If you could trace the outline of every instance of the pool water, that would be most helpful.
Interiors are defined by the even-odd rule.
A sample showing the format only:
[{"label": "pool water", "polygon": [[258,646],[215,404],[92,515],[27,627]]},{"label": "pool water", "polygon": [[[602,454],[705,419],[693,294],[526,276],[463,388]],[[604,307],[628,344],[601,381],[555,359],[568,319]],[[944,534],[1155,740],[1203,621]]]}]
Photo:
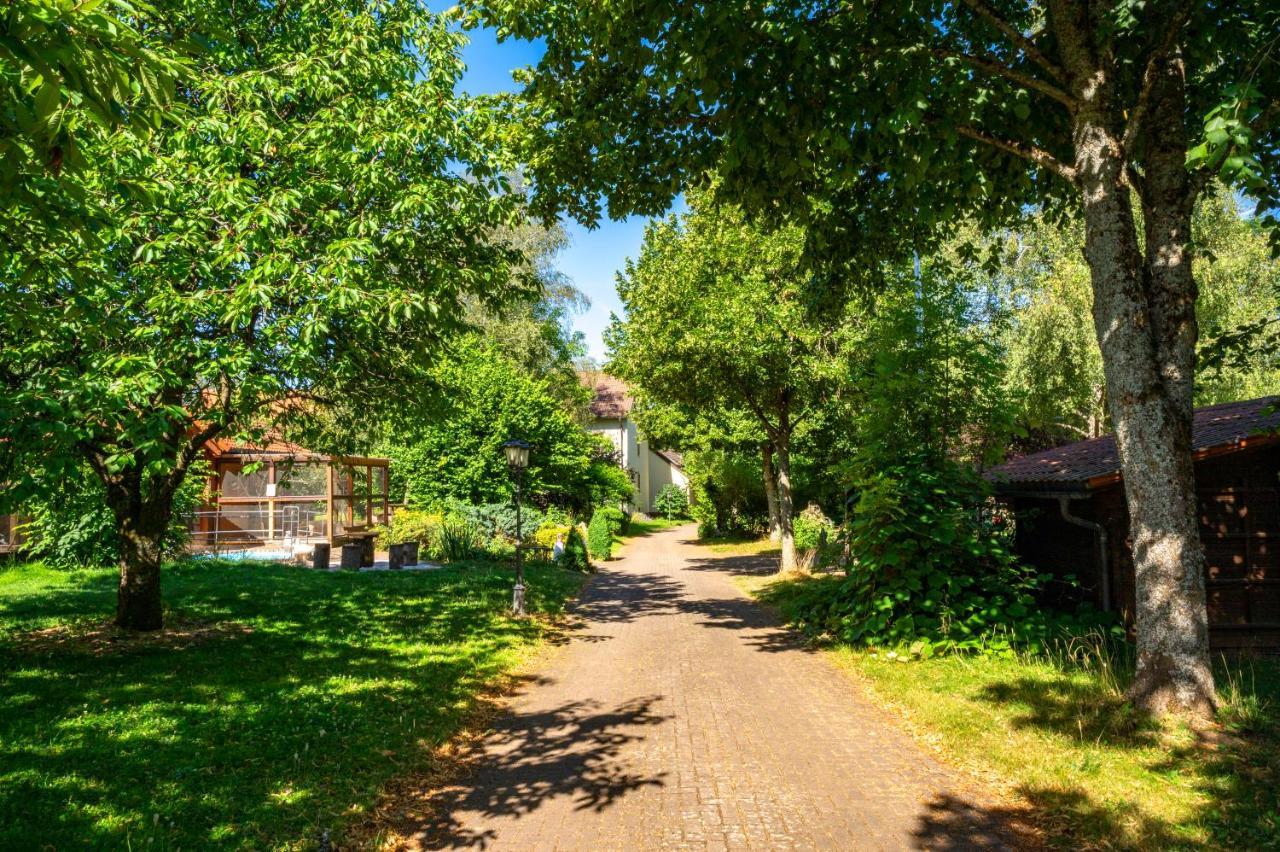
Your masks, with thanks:
[{"label": "pool water", "polygon": [[227,551],[216,553],[209,552],[198,554],[198,558],[216,559],[226,561],[287,561],[293,558],[292,552],[284,550],[275,550],[253,549],[251,550]]}]

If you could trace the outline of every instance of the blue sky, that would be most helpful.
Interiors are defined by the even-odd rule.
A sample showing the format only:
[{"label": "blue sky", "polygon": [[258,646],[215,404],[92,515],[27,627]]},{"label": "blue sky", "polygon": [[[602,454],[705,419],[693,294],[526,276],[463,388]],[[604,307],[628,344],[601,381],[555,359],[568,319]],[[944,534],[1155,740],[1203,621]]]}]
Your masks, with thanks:
[{"label": "blue sky", "polygon": [[[638,255],[646,219],[636,217],[621,221],[604,221],[594,230],[588,230],[572,221],[563,223],[570,238],[570,247],[560,256],[557,266],[591,299],[591,309],[575,318],[575,327],[584,334],[592,357],[603,361],[604,353],[602,333],[609,323],[611,313],[621,313],[621,308],[615,288],[615,275],[623,266],[626,259]],[[500,45],[490,30],[479,30],[468,33],[472,41],[462,55],[468,67],[460,86],[472,95],[514,90],[518,88],[510,76],[513,69],[536,63],[543,51],[542,44],[508,40]]]}]

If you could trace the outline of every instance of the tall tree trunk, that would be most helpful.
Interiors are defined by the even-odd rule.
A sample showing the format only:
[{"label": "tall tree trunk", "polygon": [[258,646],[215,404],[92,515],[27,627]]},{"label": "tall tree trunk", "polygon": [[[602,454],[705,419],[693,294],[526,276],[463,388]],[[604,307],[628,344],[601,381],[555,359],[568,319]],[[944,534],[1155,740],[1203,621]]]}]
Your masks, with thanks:
[{"label": "tall tree trunk", "polygon": [[1131,509],[1137,584],[1137,666],[1131,696],[1138,705],[1156,712],[1170,710],[1209,715],[1217,703],[1210,661],[1202,542],[1200,538],[1192,452],[1195,366],[1198,327],[1194,308],[1198,294],[1190,260],[1191,220],[1197,190],[1186,168],[1187,134],[1184,122],[1185,94],[1181,55],[1174,52],[1159,66],[1151,92],[1142,194],[1147,290],[1157,373],[1164,392],[1164,462],[1148,482],[1139,477],[1134,485],[1146,491],[1138,499],[1156,504],[1139,522]]},{"label": "tall tree trunk", "polygon": [[1190,373],[1194,351],[1194,322],[1187,328],[1185,293],[1171,292],[1168,275],[1151,276],[1148,264],[1162,263],[1161,252],[1145,260],[1139,250],[1120,133],[1103,74],[1082,76],[1077,92],[1086,105],[1076,115],[1073,134],[1085,222],[1085,252],[1093,284],[1095,329],[1102,352],[1109,408],[1116,435],[1130,516],[1136,579],[1136,620],[1139,665],[1131,696],[1140,707],[1155,714],[1171,711],[1203,715],[1211,713],[1215,703],[1209,656],[1201,548],[1198,534],[1190,440],[1191,428]]},{"label": "tall tree trunk", "polygon": [[798,565],[793,530],[793,509],[790,470],[790,433],[785,431],[779,435],[775,449],[777,476],[778,508],[781,549],[781,572],[791,572],[797,570]]},{"label": "tall tree trunk", "polygon": [[779,511],[777,476],[773,459],[774,452],[771,442],[767,441],[762,445],[762,471],[768,511],[769,523],[769,539],[775,543],[781,540],[781,525]]},{"label": "tall tree trunk", "polygon": [[115,623],[119,628],[141,631],[161,630],[163,624],[160,570],[163,556],[163,544],[172,511],[172,498],[168,495],[147,497],[142,494],[143,487],[139,477],[128,477],[109,486],[109,502],[117,523],[117,533],[120,547],[119,560],[120,576]]}]

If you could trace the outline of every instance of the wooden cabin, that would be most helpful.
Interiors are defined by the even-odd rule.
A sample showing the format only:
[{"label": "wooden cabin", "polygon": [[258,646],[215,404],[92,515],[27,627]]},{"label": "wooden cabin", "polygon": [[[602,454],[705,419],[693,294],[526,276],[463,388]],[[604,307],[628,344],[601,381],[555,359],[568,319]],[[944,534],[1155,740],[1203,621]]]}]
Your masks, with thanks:
[{"label": "wooden cabin", "polygon": [[[1280,431],[1280,396],[1204,407],[1195,411],[1193,445],[1211,639],[1215,649],[1280,648]],[[1116,444],[1110,435],[1017,458],[986,473],[998,499],[1012,507],[1016,525],[1015,546],[1022,559],[1058,579],[1046,591],[1050,603],[1070,605],[1084,599],[1104,610],[1118,612],[1128,626],[1134,623],[1134,573],[1128,515]]]},{"label": "wooden cabin", "polygon": [[389,461],[384,458],[323,455],[289,443],[274,440],[258,446],[215,440],[206,445],[206,458],[212,470],[209,482],[210,500],[195,513],[192,524],[192,544],[196,549],[221,551],[254,549],[287,551],[302,550],[324,540],[334,545],[365,535],[372,527],[389,521],[388,484]]}]

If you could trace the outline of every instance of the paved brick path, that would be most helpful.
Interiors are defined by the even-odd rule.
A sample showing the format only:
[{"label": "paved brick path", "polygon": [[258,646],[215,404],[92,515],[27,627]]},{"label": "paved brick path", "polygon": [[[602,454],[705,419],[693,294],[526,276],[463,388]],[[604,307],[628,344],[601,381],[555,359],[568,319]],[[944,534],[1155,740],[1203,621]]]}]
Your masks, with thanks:
[{"label": "paved brick path", "polygon": [[820,655],[808,652],[733,586],[730,572],[768,570],[761,560],[717,558],[688,542],[691,526],[636,540],[592,582],[577,610],[584,622],[567,645],[555,652],[541,675],[513,700],[510,712],[485,740],[477,772],[435,797],[441,816],[417,836],[426,848],[528,850],[687,849],[956,849],[1000,846],[995,818],[968,804],[945,771],[899,731]]}]

